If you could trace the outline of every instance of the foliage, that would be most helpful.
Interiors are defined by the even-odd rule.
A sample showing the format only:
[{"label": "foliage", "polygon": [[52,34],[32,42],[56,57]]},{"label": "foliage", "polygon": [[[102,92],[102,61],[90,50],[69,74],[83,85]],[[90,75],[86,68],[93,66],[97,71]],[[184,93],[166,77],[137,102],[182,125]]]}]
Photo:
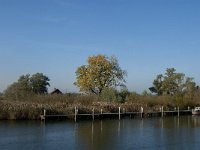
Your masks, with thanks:
[{"label": "foliage", "polygon": [[122,88],[119,90],[118,90],[114,88],[104,88],[101,93],[100,96],[100,100],[102,100],[108,102],[114,102],[125,103],[123,102],[127,101],[128,96],[130,92],[129,92],[127,88]]},{"label": "foliage", "polygon": [[124,87],[119,90],[121,91],[117,91],[117,101],[121,103],[122,103],[126,102],[130,93],[126,87]]},{"label": "foliage", "polygon": [[49,78],[41,73],[37,73],[31,76],[33,77],[30,78],[30,82],[32,89],[33,92],[37,94],[42,94],[47,93],[47,86],[51,86],[50,85],[48,81],[50,81]]},{"label": "foliage", "polygon": [[162,95],[163,93],[162,85],[163,83],[163,76],[161,73],[159,76],[158,74],[156,78],[153,82],[153,83],[154,86],[150,88],[149,87],[150,91],[151,91],[158,94],[158,95]]},{"label": "foliage", "polygon": [[108,88],[120,86],[124,86],[125,80],[124,81],[124,76],[126,76],[126,72],[120,68],[117,60],[115,57],[111,57],[109,58],[104,55],[98,55],[96,56],[92,56],[88,58],[88,65],[83,65],[77,68],[76,73],[76,80],[75,85],[79,87],[80,89],[80,91],[90,93],[100,94],[104,88]]},{"label": "foliage", "polygon": [[37,73],[31,76],[29,74],[20,76],[17,82],[15,82],[8,87],[5,92],[5,97],[10,98],[16,99],[16,100],[27,97],[28,96],[32,96],[34,94],[43,94],[47,93],[47,86],[50,86],[49,82],[49,78],[41,73]]},{"label": "foliage", "polygon": [[142,92],[142,96],[151,96],[151,92],[150,94],[147,90],[145,90]]},{"label": "foliage", "polygon": [[100,99],[107,102],[116,102],[117,100],[116,93],[118,92],[113,88],[104,88],[101,93],[100,95]]},{"label": "foliage", "polygon": [[135,92],[130,92],[130,93],[127,99],[129,103],[130,102],[133,103],[138,101],[139,99],[139,94],[138,94]]},{"label": "foliage", "polygon": [[157,93],[157,95],[161,95],[165,94],[169,95],[184,94],[193,94],[196,89],[196,84],[193,80],[193,78],[191,78],[185,77],[185,74],[181,73],[176,73],[176,70],[173,68],[167,68],[165,73],[163,76],[162,74],[158,75],[157,76],[155,80],[153,82],[153,87],[149,88],[151,92]]}]

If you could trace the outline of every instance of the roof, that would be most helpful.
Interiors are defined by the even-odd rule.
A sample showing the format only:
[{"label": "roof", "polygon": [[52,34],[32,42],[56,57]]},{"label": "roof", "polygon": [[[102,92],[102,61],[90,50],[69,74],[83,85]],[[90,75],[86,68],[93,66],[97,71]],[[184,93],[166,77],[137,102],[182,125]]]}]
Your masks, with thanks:
[{"label": "roof", "polygon": [[63,94],[60,90],[55,88],[54,91],[53,91],[49,94]]}]

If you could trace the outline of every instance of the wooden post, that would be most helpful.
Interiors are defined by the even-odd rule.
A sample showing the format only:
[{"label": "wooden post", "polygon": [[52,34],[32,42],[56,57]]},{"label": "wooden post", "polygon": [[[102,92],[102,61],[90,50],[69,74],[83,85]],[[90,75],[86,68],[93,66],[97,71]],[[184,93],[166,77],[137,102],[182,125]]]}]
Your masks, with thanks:
[{"label": "wooden post", "polygon": [[92,118],[94,122],[94,107],[92,110]]},{"label": "wooden post", "polygon": [[179,106],[178,108],[178,118],[180,114],[179,110]]},{"label": "wooden post", "polygon": [[163,105],[161,111],[162,109],[162,118],[164,116],[163,107]]},{"label": "wooden post", "polygon": [[46,110],[44,108],[44,118],[46,115]]},{"label": "wooden post", "polygon": [[162,107],[160,107],[160,113],[162,117]]},{"label": "wooden post", "polygon": [[143,107],[141,107],[141,118],[143,118]]},{"label": "wooden post", "polygon": [[119,106],[119,121],[121,118],[120,113],[120,109],[121,109]]},{"label": "wooden post", "polygon": [[77,120],[77,108],[75,106],[75,114],[74,119],[76,123]]},{"label": "wooden post", "polygon": [[43,112],[43,116],[41,116],[41,120],[45,120],[46,118],[46,110],[44,108]]},{"label": "wooden post", "polygon": [[189,112],[190,108],[188,105],[188,110]]},{"label": "wooden post", "polygon": [[102,108],[101,110],[101,116],[103,113]]}]

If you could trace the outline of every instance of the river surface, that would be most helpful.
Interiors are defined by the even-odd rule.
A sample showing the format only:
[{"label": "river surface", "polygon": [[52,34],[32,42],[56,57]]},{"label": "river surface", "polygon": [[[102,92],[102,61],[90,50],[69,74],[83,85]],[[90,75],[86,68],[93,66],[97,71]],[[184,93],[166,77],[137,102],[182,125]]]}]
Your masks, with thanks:
[{"label": "river surface", "polygon": [[76,123],[69,121],[48,121],[44,122],[36,121],[0,121],[0,150],[132,150],[136,149],[166,150],[189,150],[187,149],[196,150],[200,150],[200,117],[196,116],[182,116],[180,117],[151,118],[141,119],[122,119],[121,121],[117,120],[97,120],[93,122],[91,121],[80,121]]}]

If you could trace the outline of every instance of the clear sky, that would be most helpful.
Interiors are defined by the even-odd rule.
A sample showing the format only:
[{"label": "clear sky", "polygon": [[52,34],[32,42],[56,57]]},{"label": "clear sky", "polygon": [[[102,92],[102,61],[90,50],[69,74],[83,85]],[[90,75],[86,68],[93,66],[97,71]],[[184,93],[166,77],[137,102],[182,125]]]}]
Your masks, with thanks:
[{"label": "clear sky", "polygon": [[86,63],[88,56],[99,54],[104,54],[108,56],[114,55],[118,58],[120,66],[128,72],[127,83],[128,90],[141,92],[151,86],[157,74],[164,73],[166,68],[173,67],[190,77],[194,77],[197,84],[200,84],[200,0],[0,0],[0,92],[4,91],[8,85],[12,83],[18,79],[20,75],[41,72],[48,76],[51,79],[49,92],[55,87],[60,89],[64,92],[73,92],[78,90],[73,84],[75,80],[75,71],[77,67]]}]

